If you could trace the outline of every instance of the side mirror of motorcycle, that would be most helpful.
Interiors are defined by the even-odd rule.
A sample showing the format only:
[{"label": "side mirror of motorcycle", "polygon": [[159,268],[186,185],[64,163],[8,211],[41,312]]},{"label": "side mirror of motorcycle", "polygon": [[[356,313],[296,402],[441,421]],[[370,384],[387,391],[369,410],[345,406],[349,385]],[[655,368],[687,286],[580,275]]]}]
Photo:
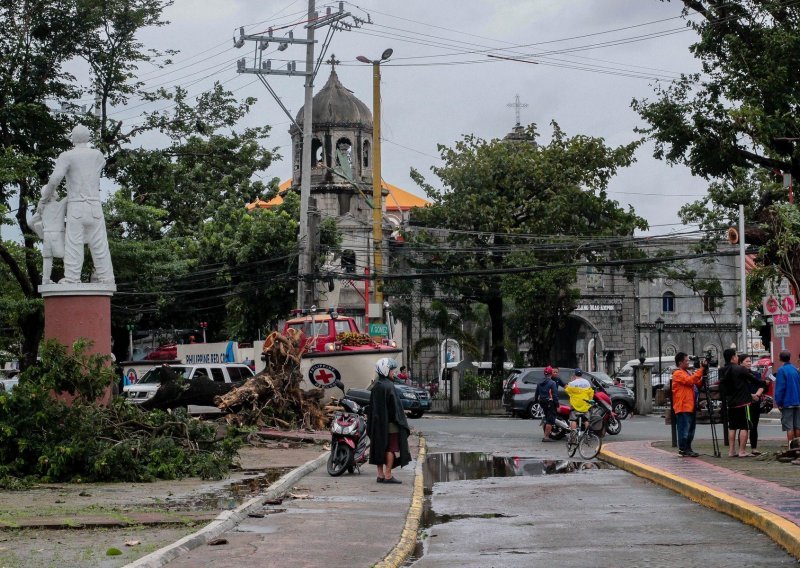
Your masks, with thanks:
[{"label": "side mirror of motorcycle", "polygon": [[345,387],[343,383],[340,379],[338,379],[334,382],[334,386],[335,386],[340,389],[344,394],[345,392]]}]

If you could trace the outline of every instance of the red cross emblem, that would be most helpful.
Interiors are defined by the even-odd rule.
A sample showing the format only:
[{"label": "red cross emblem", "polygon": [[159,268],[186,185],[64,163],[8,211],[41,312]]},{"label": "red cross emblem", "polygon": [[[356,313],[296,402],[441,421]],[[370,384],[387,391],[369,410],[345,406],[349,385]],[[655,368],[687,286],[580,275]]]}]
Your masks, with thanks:
[{"label": "red cross emblem", "polygon": [[333,387],[336,380],[340,378],[340,375],[337,369],[329,365],[323,364],[314,364],[309,370],[308,374],[311,383],[315,386],[326,388]]}]

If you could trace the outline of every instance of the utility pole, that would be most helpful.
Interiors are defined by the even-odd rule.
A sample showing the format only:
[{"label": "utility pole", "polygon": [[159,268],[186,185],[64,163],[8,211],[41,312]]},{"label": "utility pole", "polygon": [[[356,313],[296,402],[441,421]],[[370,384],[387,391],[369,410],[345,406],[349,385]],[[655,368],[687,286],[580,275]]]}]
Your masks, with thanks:
[{"label": "utility pole", "polygon": [[386,49],[382,54],[380,59],[372,60],[364,56],[358,56],[357,60],[361,62],[371,64],[373,69],[373,214],[373,261],[376,278],[375,287],[375,304],[383,306],[382,282],[380,276],[382,265],[382,223],[383,211],[381,163],[381,129],[380,66],[382,62],[388,60],[393,53],[393,49]]},{"label": "utility pole", "polygon": [[[313,260],[316,256],[309,232],[309,209],[311,189],[313,98],[314,79],[335,31],[353,29],[367,22],[343,10],[343,2],[339,2],[339,12],[333,12],[329,6],[325,15],[321,16],[316,12],[315,0],[308,0],[308,9],[305,39],[295,38],[291,31],[285,36],[274,36],[272,27],[268,28],[267,34],[245,34],[242,27],[238,38],[234,37],[234,47],[241,48],[246,40],[256,42],[252,68],[247,66],[245,57],[237,61],[237,72],[255,74],[298,130],[302,130],[302,140],[299,232],[297,306],[300,310],[314,304],[316,291],[314,273],[315,269]],[[266,75],[304,76],[304,104],[302,129],[266,80]],[[270,43],[278,43],[278,51],[285,51],[290,44],[306,44],[305,71],[297,71],[296,61],[289,61],[284,69],[273,69],[271,59],[263,60],[263,53]],[[315,61],[315,29],[330,25],[333,31],[328,34],[320,52],[320,61]],[[352,17],[353,24],[342,21],[348,17]]]},{"label": "utility pole", "polygon": [[741,326],[742,340],[742,345],[738,346],[740,352],[747,352],[747,316],[746,283],[746,275],[745,256],[746,252],[745,233],[744,204],[739,204],[739,241],[740,263],[739,271],[740,281]]}]

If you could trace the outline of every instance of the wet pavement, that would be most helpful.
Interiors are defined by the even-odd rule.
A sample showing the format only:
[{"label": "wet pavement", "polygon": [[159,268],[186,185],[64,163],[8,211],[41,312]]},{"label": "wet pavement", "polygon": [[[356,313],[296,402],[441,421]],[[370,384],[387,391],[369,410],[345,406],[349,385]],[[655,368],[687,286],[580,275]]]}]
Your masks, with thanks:
[{"label": "wet pavement", "polygon": [[[800,526],[800,492],[766,480],[757,480],[724,467],[725,461],[742,458],[720,457],[718,465],[695,459],[683,459],[677,456],[674,451],[667,451],[652,446],[650,442],[633,441],[608,444],[605,449],[623,457],[637,461],[659,469],[673,475],[690,480],[710,489],[720,491],[736,498],[774,513],[795,524]],[[800,476],[800,468],[787,464],[782,464],[787,476]],[[722,446],[723,457],[727,450]]]},{"label": "wet pavement", "polygon": [[[295,498],[287,496],[281,502],[252,511],[250,516],[233,530],[219,536],[227,542],[216,546],[204,545],[181,556],[167,565],[174,568],[265,566],[295,567],[322,566],[329,568],[371,566],[381,561],[398,542],[405,524],[413,487],[415,461],[403,468],[394,470],[395,476],[404,483],[397,485],[376,484],[374,466],[363,466],[361,474],[346,474],[335,478],[328,475],[324,465],[301,480],[291,493]],[[412,448],[412,456],[416,456],[416,437],[408,440]]]},{"label": "wet pavement", "polygon": [[[429,485],[430,506],[426,512],[416,559],[408,564],[416,567],[485,566],[536,566],[583,567],[589,565],[625,565],[657,567],[692,566],[797,566],[796,561],[762,533],[722,514],[710,510],[668,490],[620,470],[577,465],[564,465],[569,475],[547,474],[567,463],[564,444],[543,444],[531,420],[527,430],[512,422],[498,437],[482,422],[453,424],[446,420],[420,421],[428,443],[429,471],[437,477]],[[643,431],[659,427],[637,417]]]}]

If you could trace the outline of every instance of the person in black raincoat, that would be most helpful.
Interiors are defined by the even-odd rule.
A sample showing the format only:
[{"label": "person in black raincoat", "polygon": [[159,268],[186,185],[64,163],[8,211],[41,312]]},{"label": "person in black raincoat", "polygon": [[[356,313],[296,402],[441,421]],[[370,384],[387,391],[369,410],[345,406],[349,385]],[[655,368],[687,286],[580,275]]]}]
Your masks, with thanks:
[{"label": "person in black raincoat", "polygon": [[403,467],[411,461],[408,440],[410,429],[391,377],[398,365],[393,359],[385,358],[379,360],[376,364],[377,377],[371,391],[368,422],[368,433],[370,440],[370,454],[369,463],[377,466],[377,483],[399,484],[403,483],[392,476],[392,468],[397,465]]}]

